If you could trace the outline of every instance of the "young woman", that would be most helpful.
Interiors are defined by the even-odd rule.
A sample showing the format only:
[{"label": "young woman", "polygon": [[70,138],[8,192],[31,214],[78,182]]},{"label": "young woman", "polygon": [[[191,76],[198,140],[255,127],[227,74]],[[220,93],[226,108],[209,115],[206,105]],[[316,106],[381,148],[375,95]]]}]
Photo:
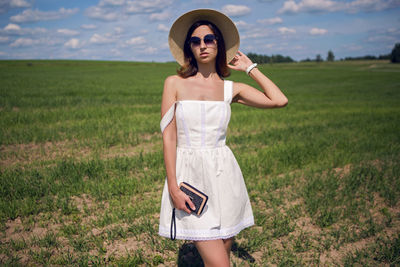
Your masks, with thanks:
[{"label": "young woman", "polygon": [[[238,50],[239,44],[239,35],[234,23],[226,16],[218,11],[207,9],[200,9],[186,13],[176,20],[170,30],[169,39],[170,50],[181,67],[177,75],[168,77],[165,81],[161,107],[164,157],[167,176],[164,187],[161,206],[159,232],[161,236],[170,237],[174,217],[176,229],[175,233],[177,239],[193,240],[206,266],[230,266],[230,253],[233,237],[243,229],[254,224],[253,214],[243,177],[238,164],[232,152],[225,144],[226,132],[230,117],[230,104],[234,102],[260,108],[269,108],[284,107],[288,101],[286,97],[274,83],[260,72],[249,58]],[[180,182],[186,182],[208,195],[208,201],[202,213],[198,215],[191,212],[195,207],[190,198],[179,187]],[[230,69],[247,72],[262,88],[262,92],[246,84],[224,80],[230,73]]]}]

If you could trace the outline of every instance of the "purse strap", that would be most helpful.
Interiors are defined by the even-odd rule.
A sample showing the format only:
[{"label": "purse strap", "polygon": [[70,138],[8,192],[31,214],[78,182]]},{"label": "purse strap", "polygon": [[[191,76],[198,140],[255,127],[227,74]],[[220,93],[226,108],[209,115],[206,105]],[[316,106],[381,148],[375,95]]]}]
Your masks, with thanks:
[{"label": "purse strap", "polygon": [[[170,232],[171,240],[175,240],[176,238],[176,227],[175,212],[175,208],[173,208],[172,212],[171,225]],[[173,233],[173,228],[174,230],[174,236]]]}]

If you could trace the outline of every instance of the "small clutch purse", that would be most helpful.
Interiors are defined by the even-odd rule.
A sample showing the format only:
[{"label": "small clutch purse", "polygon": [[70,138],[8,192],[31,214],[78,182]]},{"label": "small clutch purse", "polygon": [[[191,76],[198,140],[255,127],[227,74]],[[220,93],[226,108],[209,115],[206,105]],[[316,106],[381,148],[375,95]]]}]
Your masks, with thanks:
[{"label": "small clutch purse", "polygon": [[187,194],[195,206],[195,210],[192,210],[188,204],[187,202],[186,204],[187,208],[196,214],[199,215],[201,214],[207,202],[208,198],[208,196],[194,187],[188,184],[189,183],[181,182],[179,188],[186,194]]},{"label": "small clutch purse", "polygon": [[[196,214],[199,215],[201,214],[208,200],[208,196],[194,187],[187,183],[183,182],[181,182],[179,186],[180,190],[181,190],[186,194],[188,195],[195,207],[193,211],[188,204],[187,202],[186,204],[187,208]],[[173,240],[175,240],[176,234],[175,210],[175,208],[174,207],[172,211],[171,227],[170,232],[172,241]],[[173,233],[173,227],[174,229],[174,236]]]}]

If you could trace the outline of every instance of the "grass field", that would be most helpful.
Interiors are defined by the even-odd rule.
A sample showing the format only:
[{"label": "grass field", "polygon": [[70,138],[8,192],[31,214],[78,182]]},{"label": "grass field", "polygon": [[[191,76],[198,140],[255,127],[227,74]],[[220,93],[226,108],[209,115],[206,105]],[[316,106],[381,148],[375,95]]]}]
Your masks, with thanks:
[{"label": "grass field", "polygon": [[[184,265],[189,262],[201,264],[197,252],[190,242],[168,240],[157,235],[161,193],[165,175],[163,164],[161,135],[159,128],[161,96],[164,78],[175,73],[176,65],[172,63],[95,62],[90,61],[0,61],[0,263],[6,265],[122,265]],[[233,266],[393,266],[400,264],[400,66],[383,61],[356,61],[350,62],[277,64],[260,66],[261,70],[277,84],[288,97],[289,103],[285,109],[261,110],[233,104],[227,141],[241,166],[254,211],[256,225],[242,232],[236,237],[231,260]],[[243,73],[233,73],[229,79],[257,85]]]}]

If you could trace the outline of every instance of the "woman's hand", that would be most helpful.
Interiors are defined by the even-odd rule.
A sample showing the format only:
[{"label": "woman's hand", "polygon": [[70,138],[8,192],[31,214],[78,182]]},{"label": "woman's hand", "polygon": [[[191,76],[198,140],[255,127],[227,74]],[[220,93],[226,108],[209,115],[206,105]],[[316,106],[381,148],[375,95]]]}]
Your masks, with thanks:
[{"label": "woman's hand", "polygon": [[170,193],[173,203],[174,207],[179,210],[183,210],[189,214],[191,213],[191,210],[187,208],[186,204],[187,202],[193,211],[195,208],[195,206],[190,199],[188,195],[187,195],[181,190],[177,187],[175,190],[171,190]]},{"label": "woman's hand", "polygon": [[242,71],[246,71],[246,70],[249,66],[253,64],[253,62],[244,54],[240,51],[238,51],[237,54],[228,65],[229,68],[236,70]]},{"label": "woman's hand", "polygon": [[[286,97],[276,85],[257,68],[253,68],[249,74],[250,77],[255,80],[262,89],[262,92],[253,87],[243,83],[237,82],[234,83],[234,88],[233,101],[250,106],[261,108],[274,108],[283,107],[287,105],[288,101]],[[252,65],[253,63],[247,56],[240,51],[238,51],[237,55],[233,59],[227,66],[233,70],[246,71],[248,67]]]}]

